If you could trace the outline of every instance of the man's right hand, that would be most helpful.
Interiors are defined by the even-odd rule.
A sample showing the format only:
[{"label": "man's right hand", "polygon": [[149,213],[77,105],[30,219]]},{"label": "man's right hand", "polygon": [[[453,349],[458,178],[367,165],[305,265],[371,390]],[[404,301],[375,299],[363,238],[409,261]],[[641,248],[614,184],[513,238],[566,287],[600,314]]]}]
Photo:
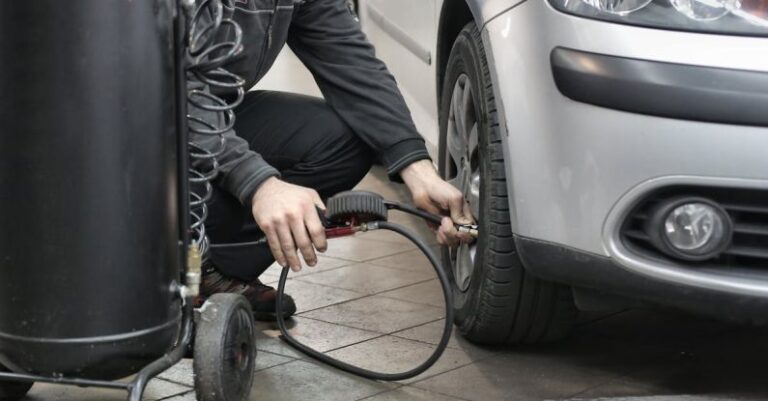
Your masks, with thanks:
[{"label": "man's right hand", "polygon": [[317,207],[324,210],[325,206],[317,192],[312,189],[287,183],[272,176],[261,184],[252,199],[252,213],[257,224],[266,235],[271,251],[277,262],[282,266],[290,266],[292,270],[299,271],[302,265],[298,255],[299,250],[308,265],[313,267],[317,262],[316,249],[321,252],[325,251],[327,247],[325,231],[317,211]]}]

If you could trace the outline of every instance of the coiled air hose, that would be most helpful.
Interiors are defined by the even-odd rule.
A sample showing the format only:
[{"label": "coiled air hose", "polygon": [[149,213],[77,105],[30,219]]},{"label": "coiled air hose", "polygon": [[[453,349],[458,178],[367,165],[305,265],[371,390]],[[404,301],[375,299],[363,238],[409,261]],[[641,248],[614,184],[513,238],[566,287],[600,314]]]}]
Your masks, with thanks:
[{"label": "coiled air hose", "polygon": [[[407,205],[386,201],[378,194],[362,191],[349,191],[337,195],[329,199],[327,203],[328,208],[325,218],[327,232],[353,232],[380,229],[392,231],[408,239],[426,256],[435,272],[443,290],[445,306],[445,324],[440,341],[432,354],[422,364],[408,371],[397,373],[384,373],[364,369],[339,360],[317,351],[303,344],[289,334],[282,311],[284,303],[285,287],[290,267],[284,267],[280,276],[277,293],[277,323],[283,340],[298,350],[313,358],[346,372],[369,379],[384,381],[395,381],[409,379],[422,373],[432,366],[442,355],[451,337],[454,316],[452,287],[449,279],[439,260],[426,243],[404,227],[388,221],[387,210],[395,209],[421,217],[433,222],[439,222],[440,218]],[[476,227],[460,226],[468,227],[476,232]]]},{"label": "coiled air hose", "polygon": [[[192,134],[188,143],[190,164],[189,170],[190,198],[190,230],[192,239],[198,246],[204,260],[207,256],[210,245],[205,228],[208,211],[207,203],[214,191],[211,182],[218,175],[219,169],[217,158],[224,152],[226,145],[224,134],[234,128],[235,118],[234,108],[242,102],[245,94],[243,79],[225,69],[226,64],[232,61],[243,51],[242,40],[243,36],[241,28],[231,17],[231,11],[235,9],[232,0],[200,0],[188,16],[186,55],[187,95],[187,119],[189,130]],[[215,137],[217,143],[213,149],[200,142],[207,137]],[[216,93],[236,94],[233,100],[227,101]]]}]

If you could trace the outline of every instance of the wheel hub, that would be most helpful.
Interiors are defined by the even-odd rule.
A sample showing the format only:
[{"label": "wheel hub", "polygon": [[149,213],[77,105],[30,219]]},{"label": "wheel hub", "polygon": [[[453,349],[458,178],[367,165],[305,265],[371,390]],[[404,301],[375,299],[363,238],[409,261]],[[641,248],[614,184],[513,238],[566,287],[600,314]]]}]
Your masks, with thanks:
[{"label": "wheel hub", "polygon": [[[453,185],[460,190],[469,203],[474,217],[479,216],[481,186],[479,144],[478,132],[479,126],[473,95],[473,89],[469,77],[465,74],[461,74],[456,80],[451,97],[446,135],[445,166],[446,178]],[[456,284],[459,290],[464,292],[469,288],[474,270],[477,248],[476,244],[463,244],[450,252],[452,268]]]}]

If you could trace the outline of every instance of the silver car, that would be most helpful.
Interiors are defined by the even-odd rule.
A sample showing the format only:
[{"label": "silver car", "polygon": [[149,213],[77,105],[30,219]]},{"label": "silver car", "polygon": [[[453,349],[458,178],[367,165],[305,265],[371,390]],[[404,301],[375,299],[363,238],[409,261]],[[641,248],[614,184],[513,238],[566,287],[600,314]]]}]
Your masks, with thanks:
[{"label": "silver car", "polygon": [[536,343],[560,339],[570,331],[577,310],[655,304],[742,322],[768,322],[768,129],[768,0],[360,0],[357,6],[363,28],[396,77],[443,174],[465,192],[482,229],[478,243],[445,253],[455,280],[457,324],[466,337],[485,344]]}]

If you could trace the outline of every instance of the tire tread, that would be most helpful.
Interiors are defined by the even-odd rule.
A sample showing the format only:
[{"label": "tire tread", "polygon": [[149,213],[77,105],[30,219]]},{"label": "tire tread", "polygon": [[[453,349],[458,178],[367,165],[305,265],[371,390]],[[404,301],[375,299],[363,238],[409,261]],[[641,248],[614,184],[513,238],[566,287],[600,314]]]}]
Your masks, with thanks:
[{"label": "tire tread", "polygon": [[532,344],[552,342],[563,338],[568,335],[575,321],[576,310],[569,287],[536,278],[526,271],[517,253],[511,226],[503,146],[490,73],[480,32],[474,23],[469,23],[460,33],[454,45],[449,62],[453,59],[457,46],[468,46],[479,60],[474,60],[477,69],[482,75],[484,102],[487,109],[484,113],[489,134],[487,153],[490,167],[486,185],[490,185],[490,197],[486,211],[489,218],[485,228],[488,245],[484,252],[485,270],[477,295],[478,299],[473,316],[457,323],[462,334],[474,342],[493,345],[510,344]]}]

